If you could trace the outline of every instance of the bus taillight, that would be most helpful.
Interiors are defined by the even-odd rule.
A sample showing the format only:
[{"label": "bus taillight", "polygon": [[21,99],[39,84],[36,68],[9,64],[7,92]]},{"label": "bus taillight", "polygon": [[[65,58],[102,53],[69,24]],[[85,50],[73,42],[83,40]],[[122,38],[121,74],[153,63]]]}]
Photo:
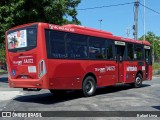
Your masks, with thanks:
[{"label": "bus taillight", "polygon": [[43,61],[42,59],[39,63],[39,76],[38,77],[40,78],[44,75],[46,74],[46,67],[44,59]]},{"label": "bus taillight", "polygon": [[8,64],[6,64],[7,66],[8,77],[11,77],[11,75],[8,68]]},{"label": "bus taillight", "polygon": [[43,64],[44,64],[42,60],[41,62],[40,65],[41,63],[40,67],[40,71],[43,71]]}]

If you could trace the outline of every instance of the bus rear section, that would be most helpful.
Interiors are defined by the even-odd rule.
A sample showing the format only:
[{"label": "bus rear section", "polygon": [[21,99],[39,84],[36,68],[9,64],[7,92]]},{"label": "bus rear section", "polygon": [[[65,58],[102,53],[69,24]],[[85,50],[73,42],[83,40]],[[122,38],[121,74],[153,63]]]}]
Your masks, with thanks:
[{"label": "bus rear section", "polygon": [[42,43],[40,44],[42,38],[40,37],[42,36],[38,36],[38,31],[40,31],[40,29],[38,26],[38,24],[27,24],[29,25],[24,25],[11,29],[10,30],[6,32],[6,53],[8,69],[8,74],[9,72],[8,78],[9,82],[9,86],[15,88],[45,88],[48,86],[43,82],[46,78],[45,73],[46,75],[46,67],[43,54]]}]

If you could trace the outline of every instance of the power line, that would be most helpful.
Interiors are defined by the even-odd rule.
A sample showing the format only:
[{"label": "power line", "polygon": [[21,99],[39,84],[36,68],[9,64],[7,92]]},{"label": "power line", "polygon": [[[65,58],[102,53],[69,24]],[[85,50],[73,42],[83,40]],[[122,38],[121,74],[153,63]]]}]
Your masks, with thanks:
[{"label": "power line", "polygon": [[[100,6],[88,8],[76,9],[79,10],[85,10],[98,9],[106,7],[113,7],[126,5],[136,3],[134,2],[129,2],[131,3],[126,3],[116,4],[105,6]],[[140,1],[139,3],[140,5],[144,7],[145,7],[153,12],[154,12],[158,14],[160,14],[160,12],[158,12],[155,10],[154,10],[151,8],[145,5],[143,5]]]},{"label": "power line", "polygon": [[106,7],[113,7],[125,5],[132,4],[136,2],[131,2],[129,3],[124,3],[111,5],[105,6],[100,6],[88,8],[76,9],[79,10],[85,10],[98,9]]},{"label": "power line", "polygon": [[139,4],[148,9],[158,14],[160,14],[160,13],[156,11],[151,8],[146,6],[141,3],[139,3]]}]

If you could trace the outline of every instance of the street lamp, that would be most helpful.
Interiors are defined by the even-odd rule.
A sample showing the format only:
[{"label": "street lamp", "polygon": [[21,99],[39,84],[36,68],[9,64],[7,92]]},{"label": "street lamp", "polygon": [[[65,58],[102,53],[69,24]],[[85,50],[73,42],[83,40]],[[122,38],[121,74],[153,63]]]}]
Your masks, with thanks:
[{"label": "street lamp", "polygon": [[103,20],[101,19],[99,20],[98,20],[100,23],[100,31],[101,29],[101,23]]}]

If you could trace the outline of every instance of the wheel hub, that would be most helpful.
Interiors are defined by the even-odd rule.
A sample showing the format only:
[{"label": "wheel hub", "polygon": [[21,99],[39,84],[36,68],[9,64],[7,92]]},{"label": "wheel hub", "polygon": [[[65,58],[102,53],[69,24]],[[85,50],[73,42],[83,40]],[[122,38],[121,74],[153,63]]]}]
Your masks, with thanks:
[{"label": "wheel hub", "polygon": [[92,93],[93,89],[93,83],[90,81],[88,81],[86,85],[86,92],[88,93]]},{"label": "wheel hub", "polygon": [[139,84],[141,83],[141,80],[138,76],[136,79],[136,83]]}]

